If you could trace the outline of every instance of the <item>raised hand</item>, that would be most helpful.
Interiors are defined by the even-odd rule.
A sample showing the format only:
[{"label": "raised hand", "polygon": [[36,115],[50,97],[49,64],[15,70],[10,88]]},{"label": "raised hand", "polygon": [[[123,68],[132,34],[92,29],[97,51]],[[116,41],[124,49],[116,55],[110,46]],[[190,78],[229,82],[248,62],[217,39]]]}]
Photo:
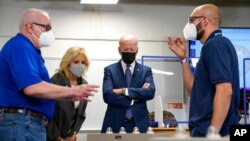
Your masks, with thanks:
[{"label": "raised hand", "polygon": [[172,39],[169,35],[167,42],[170,50],[174,53],[182,60],[186,57],[186,49],[184,45],[183,44],[182,37],[180,36],[178,36],[174,39]]}]

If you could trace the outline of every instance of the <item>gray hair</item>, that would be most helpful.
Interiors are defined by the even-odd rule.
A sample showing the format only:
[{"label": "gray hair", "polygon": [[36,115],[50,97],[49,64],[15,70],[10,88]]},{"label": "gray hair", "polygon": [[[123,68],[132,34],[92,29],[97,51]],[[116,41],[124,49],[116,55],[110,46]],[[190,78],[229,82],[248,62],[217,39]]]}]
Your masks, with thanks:
[{"label": "gray hair", "polygon": [[34,19],[38,18],[37,16],[38,14],[42,14],[48,17],[49,17],[49,13],[46,11],[39,9],[31,8],[29,9],[28,9],[24,11],[21,19],[19,23],[19,30],[21,30],[21,29],[24,25],[33,21],[34,21]]}]

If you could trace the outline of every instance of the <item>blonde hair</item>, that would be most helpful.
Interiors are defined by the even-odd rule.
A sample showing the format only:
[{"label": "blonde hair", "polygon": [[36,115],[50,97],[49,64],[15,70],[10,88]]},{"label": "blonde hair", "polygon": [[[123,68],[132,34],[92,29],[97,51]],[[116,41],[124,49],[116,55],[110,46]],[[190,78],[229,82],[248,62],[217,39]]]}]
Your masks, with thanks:
[{"label": "blonde hair", "polygon": [[68,78],[69,78],[69,74],[68,71],[70,67],[70,65],[74,59],[78,54],[82,54],[84,56],[85,64],[84,62],[85,66],[85,69],[83,75],[85,77],[86,77],[86,73],[89,67],[90,63],[90,61],[88,57],[87,56],[85,49],[82,47],[70,47],[66,52],[63,57],[60,63],[60,68],[59,68],[55,71],[57,72],[64,75]]}]

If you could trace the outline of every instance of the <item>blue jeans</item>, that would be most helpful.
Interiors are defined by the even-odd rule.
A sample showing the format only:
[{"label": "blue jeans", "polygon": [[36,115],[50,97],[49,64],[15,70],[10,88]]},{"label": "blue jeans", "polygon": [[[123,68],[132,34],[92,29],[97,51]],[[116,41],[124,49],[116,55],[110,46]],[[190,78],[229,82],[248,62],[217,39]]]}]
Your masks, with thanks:
[{"label": "blue jeans", "polygon": [[0,141],[46,141],[46,131],[44,123],[41,121],[32,116],[26,114],[10,113],[0,113]]}]

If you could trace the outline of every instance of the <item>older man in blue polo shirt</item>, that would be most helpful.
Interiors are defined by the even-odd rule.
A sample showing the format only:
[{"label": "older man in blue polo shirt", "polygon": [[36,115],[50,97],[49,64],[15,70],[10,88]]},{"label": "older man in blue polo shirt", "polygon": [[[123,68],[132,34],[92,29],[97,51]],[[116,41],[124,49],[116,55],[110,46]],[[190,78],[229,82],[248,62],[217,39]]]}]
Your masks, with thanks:
[{"label": "older man in blue polo shirt", "polygon": [[24,13],[19,26],[20,33],[19,33],[8,41],[3,47],[0,53],[0,141],[13,141],[11,140],[25,141],[29,140],[36,141],[46,141],[46,131],[45,127],[47,120],[50,120],[53,114],[54,106],[55,102],[54,99],[73,100],[79,100],[83,99],[89,101],[88,96],[93,96],[99,86],[88,84],[80,85],[72,88],[54,85],[49,83],[50,79],[41,54],[40,48],[44,46],[50,46],[54,38],[51,29],[51,20],[47,12],[37,9],[27,9]]}]

